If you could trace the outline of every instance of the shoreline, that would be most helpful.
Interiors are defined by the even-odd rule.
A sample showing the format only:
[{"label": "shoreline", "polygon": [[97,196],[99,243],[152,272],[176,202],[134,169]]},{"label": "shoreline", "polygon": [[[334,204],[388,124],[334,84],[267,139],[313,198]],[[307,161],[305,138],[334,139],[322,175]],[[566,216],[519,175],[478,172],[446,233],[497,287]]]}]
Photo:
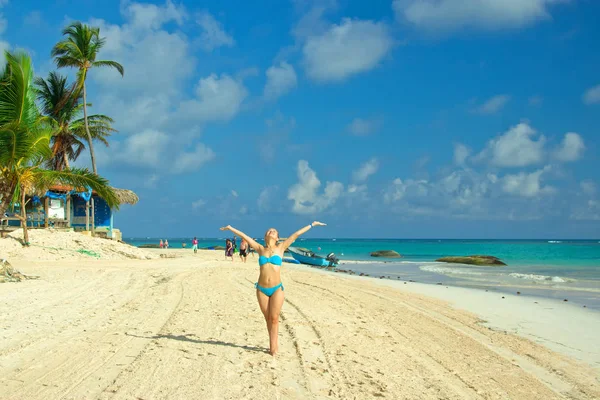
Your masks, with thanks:
[{"label": "shoreline", "polygon": [[[342,260],[337,267],[338,273],[396,281],[418,282],[430,285],[442,285],[479,290],[511,295],[518,293],[534,297],[538,299],[564,300],[588,309],[600,310],[600,280],[566,279],[557,282],[550,279],[543,281],[538,280],[542,276],[535,274],[516,274],[524,277],[520,281],[510,278],[514,272],[501,270],[504,267],[484,267],[433,261],[421,262],[403,260],[402,258],[394,259],[376,259],[367,261],[359,260]],[[481,271],[503,275],[502,279],[492,280],[467,278],[463,275],[444,274],[440,272],[435,272],[423,267],[433,266],[437,269],[461,269],[466,272],[471,271]],[[166,250],[162,249],[145,249],[154,252],[164,252],[181,256],[187,254],[191,249],[171,248]],[[375,266],[384,270],[372,270],[364,267]],[[411,271],[406,268],[416,267],[417,271]],[[222,251],[220,250],[198,249],[204,251]],[[401,269],[393,270],[396,265]],[[312,268],[320,269],[319,267],[305,266]],[[236,262],[240,262],[235,254]],[[297,265],[290,263],[286,265]]]}]

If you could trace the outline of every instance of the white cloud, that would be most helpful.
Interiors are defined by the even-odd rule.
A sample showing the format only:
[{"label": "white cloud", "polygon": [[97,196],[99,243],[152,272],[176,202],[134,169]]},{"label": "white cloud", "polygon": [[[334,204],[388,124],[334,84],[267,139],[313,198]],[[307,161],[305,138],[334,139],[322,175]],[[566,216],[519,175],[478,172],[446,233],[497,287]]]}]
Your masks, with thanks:
[{"label": "white cloud", "polygon": [[370,119],[355,118],[347,127],[347,131],[356,136],[366,136],[371,134],[375,132],[380,127],[382,122],[381,119]]},{"label": "white cloud", "polygon": [[585,180],[585,181],[580,182],[580,186],[584,194],[591,196],[596,194],[597,190],[597,186],[593,181],[589,180]]},{"label": "white cloud", "polygon": [[480,114],[488,115],[490,114],[494,114],[500,111],[507,104],[511,97],[507,95],[498,95],[489,99],[481,105],[477,107],[475,111]]},{"label": "white cloud", "polygon": [[349,186],[348,184],[347,192],[353,194],[366,192],[367,188],[367,186],[366,185],[362,185],[350,184]]},{"label": "white cloud", "polygon": [[120,152],[117,148],[116,154],[116,158],[125,163],[136,166],[155,168],[160,166],[162,161],[161,154],[169,142],[169,136],[164,133],[153,130],[146,130],[139,133],[131,135],[124,141],[124,147]]},{"label": "white cloud", "polygon": [[172,172],[177,174],[178,173],[191,172],[200,168],[201,166],[215,158],[215,154],[212,150],[202,143],[198,143],[193,151],[189,152],[184,151],[178,154],[172,167]]},{"label": "white cloud", "polygon": [[466,146],[460,143],[456,143],[454,147],[454,160],[455,164],[460,165],[464,165],[466,161],[470,154],[470,149]]},{"label": "white cloud", "polygon": [[232,190],[230,192],[232,196],[237,198],[238,196],[239,198],[239,194],[236,192],[238,191]]},{"label": "white cloud", "polygon": [[314,80],[323,82],[332,81],[342,81],[353,75],[370,70],[376,67],[383,58],[392,48],[393,40],[385,23],[345,18],[339,25],[334,24],[325,32],[321,34],[308,36],[303,47],[304,64],[306,68],[307,75]]},{"label": "white cloud", "polygon": [[[485,171],[481,172],[466,168],[461,168],[446,173],[435,179],[430,180],[420,179],[394,179],[382,193],[382,198],[387,210],[406,217],[426,217],[485,220],[494,219],[538,219],[543,215],[539,201],[546,198],[539,195],[555,193],[554,187],[541,185],[541,175],[550,169],[545,168],[532,174],[522,173],[501,177]],[[531,201],[535,196],[537,203]]]},{"label": "white cloud", "polygon": [[202,199],[199,199],[191,203],[192,209],[198,209],[203,207],[206,203],[206,201]]},{"label": "white cloud", "polygon": [[299,0],[295,2],[298,7],[306,9],[306,6],[310,6],[308,10],[304,10],[304,14],[292,30],[292,35],[298,39],[303,40],[311,36],[319,35],[325,32],[329,29],[329,23],[323,19],[324,14],[337,8],[336,0],[321,0],[313,2],[303,1],[301,2],[305,3],[301,5]]},{"label": "white cloud", "polygon": [[541,179],[542,175],[550,170],[549,166],[544,167],[544,168],[531,173],[526,173],[522,172],[517,174],[507,175],[502,178],[502,188],[504,192],[514,195],[525,197],[534,197],[539,195],[555,193],[555,189],[550,186],[542,186]]},{"label": "white cloud", "polygon": [[322,194],[317,193],[321,183],[316,174],[309,166],[308,162],[301,159],[298,163],[298,176],[299,182],[290,187],[288,194],[288,199],[293,201],[292,212],[299,214],[312,214],[324,211],[335,203],[343,192],[344,188],[340,182],[327,182]]},{"label": "white cloud", "polygon": [[579,134],[572,132],[568,132],[565,136],[560,146],[555,150],[554,156],[557,160],[565,162],[577,161],[581,157],[583,152],[585,149],[585,145],[583,140]]},{"label": "white cloud", "polygon": [[136,29],[147,30],[154,30],[158,29],[164,24],[174,20],[177,24],[181,25],[188,16],[183,6],[176,6],[172,1],[167,0],[163,7],[152,4],[122,1],[122,12],[126,18],[130,21],[131,26]]},{"label": "white cloud", "polygon": [[281,62],[278,66],[274,65],[267,69],[266,73],[267,81],[264,90],[264,96],[266,99],[273,100],[289,92],[297,86],[297,76],[293,66],[285,62]]},{"label": "white cloud", "polygon": [[549,9],[551,5],[567,1],[563,0],[393,0],[393,7],[398,21],[405,21],[423,31],[447,33],[464,29],[478,29],[488,31],[524,27],[537,21],[551,18]]},{"label": "white cloud", "polygon": [[525,123],[521,123],[509,129],[509,130],[502,135],[489,141],[486,148],[475,158],[478,160],[486,159],[493,165],[500,167],[520,167],[537,164],[543,161],[544,153],[545,137],[541,134],[537,141],[531,138],[537,135],[535,130]]},{"label": "white cloud", "polygon": [[199,43],[202,49],[210,52],[216,48],[225,46],[227,47],[231,47],[235,45],[235,41],[232,36],[231,36],[224,31],[222,24],[218,21],[208,12],[203,12],[198,14],[196,21],[202,29],[202,33],[199,39]]},{"label": "white cloud", "polygon": [[234,79],[228,75],[222,74],[220,77],[215,74],[209,76],[200,80],[196,88],[196,93],[197,99],[185,101],[181,104],[180,113],[186,117],[191,119],[205,121],[226,121],[231,119],[239,112],[242,102],[247,97],[248,92],[243,83]]},{"label": "white cloud", "polygon": [[143,4],[128,1],[122,3],[121,11],[125,21],[122,25],[111,24],[103,20],[93,19],[87,23],[100,28],[100,35],[107,40],[99,55],[99,58],[118,61],[124,66],[125,72],[124,78],[114,69],[101,68],[90,71],[89,79],[90,85],[88,98],[94,105],[93,112],[109,115],[116,120],[116,128],[125,134],[138,133],[146,129],[164,129],[173,111],[181,101],[185,84],[194,72],[196,60],[190,51],[191,47],[189,39],[179,31],[170,32],[164,25],[175,23],[180,26],[187,18],[187,13],[183,7],[176,6],[168,0],[164,5]]},{"label": "white cloud", "polygon": [[359,169],[355,170],[353,173],[353,180],[356,182],[363,182],[367,180],[370,176],[377,172],[379,166],[379,162],[377,158],[373,158],[361,165]]},{"label": "white cloud", "polygon": [[600,85],[598,85],[588,89],[584,94],[582,99],[585,104],[589,105],[593,104],[600,103]]},{"label": "white cloud", "polygon": [[[177,144],[177,139],[157,130],[148,129],[141,132],[128,136],[122,144],[117,143],[109,153],[103,150],[102,157],[107,159],[104,165],[111,160],[115,160],[121,163],[141,168],[176,174],[192,172],[198,169],[206,163],[214,159],[215,155],[213,151],[202,143],[197,143],[192,151],[187,151],[185,147]],[[165,164],[165,158],[169,157],[175,160],[174,162]]]},{"label": "white cloud", "polygon": [[278,191],[279,190],[278,186],[271,186],[263,189],[259,195],[257,202],[258,210],[261,212],[268,212],[273,210],[274,204],[274,198]]}]

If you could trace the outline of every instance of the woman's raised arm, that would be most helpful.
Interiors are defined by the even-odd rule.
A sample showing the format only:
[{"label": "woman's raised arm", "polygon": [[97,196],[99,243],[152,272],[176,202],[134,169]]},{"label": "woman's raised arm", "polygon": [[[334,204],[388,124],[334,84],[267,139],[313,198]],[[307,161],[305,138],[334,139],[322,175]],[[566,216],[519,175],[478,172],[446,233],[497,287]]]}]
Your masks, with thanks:
[{"label": "woman's raised arm", "polygon": [[318,221],[314,221],[314,222],[302,228],[295,232],[286,239],[282,244],[284,251],[289,247],[290,247],[295,240],[301,235],[305,233],[313,227],[316,226],[323,226],[327,225],[323,223]]},{"label": "woman's raised arm", "polygon": [[219,229],[223,231],[228,230],[241,237],[256,251],[260,251],[263,246],[258,243],[252,238],[243,232],[234,228],[229,225],[221,228]]}]

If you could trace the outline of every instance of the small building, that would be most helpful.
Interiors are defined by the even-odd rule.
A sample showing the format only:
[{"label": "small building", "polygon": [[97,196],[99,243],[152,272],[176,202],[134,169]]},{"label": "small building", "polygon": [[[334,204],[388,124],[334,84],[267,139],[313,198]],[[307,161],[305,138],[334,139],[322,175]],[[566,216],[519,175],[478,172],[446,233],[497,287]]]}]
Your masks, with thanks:
[{"label": "small building", "polygon": [[[121,241],[122,237],[120,230],[114,228],[114,212],[96,192],[75,192],[72,187],[63,185],[54,185],[42,196],[29,196],[26,206],[27,217],[27,226],[31,228],[69,228],[78,231],[87,231],[96,236],[101,236]],[[10,216],[20,213],[20,204],[13,205],[11,212],[6,217],[2,217],[2,224],[1,229],[10,231],[19,228],[21,224],[20,218]],[[113,188],[121,204],[136,204],[139,198],[133,191],[129,190]]]}]

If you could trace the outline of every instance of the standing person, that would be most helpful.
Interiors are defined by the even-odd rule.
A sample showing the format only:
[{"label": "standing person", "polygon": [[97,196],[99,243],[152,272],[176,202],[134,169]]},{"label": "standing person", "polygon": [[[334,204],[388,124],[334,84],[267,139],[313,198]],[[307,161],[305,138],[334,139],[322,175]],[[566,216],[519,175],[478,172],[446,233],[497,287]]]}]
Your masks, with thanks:
[{"label": "standing person", "polygon": [[159,244],[159,248],[161,248],[161,250],[164,246],[163,240],[161,239]]},{"label": "standing person", "polygon": [[240,245],[240,253],[239,251],[240,259],[245,263],[247,260],[248,244],[245,239],[242,238]]},{"label": "standing person", "polygon": [[197,253],[198,245],[198,241],[196,237],[194,237],[192,241],[193,247],[194,254],[195,253]]},{"label": "standing person", "polygon": [[236,236],[234,235],[232,240],[233,252],[234,254],[236,251],[237,247]]},{"label": "standing person", "polygon": [[244,233],[230,226],[222,227],[221,230],[228,230],[241,237],[254,249],[258,252],[260,271],[258,281],[255,285],[258,302],[266,322],[269,335],[270,345],[270,354],[274,356],[278,351],[278,330],[279,316],[284,300],[283,286],[281,282],[280,271],[284,252],[298,237],[308,231],[315,226],[323,226],[326,224],[316,221],[302,228],[291,235],[283,243],[278,243],[279,239],[279,235],[277,229],[271,228],[266,232],[264,237],[265,245],[263,246]]},{"label": "standing person", "polygon": [[165,239],[164,244],[164,248],[167,249],[168,249],[169,245],[168,241],[169,240]]},{"label": "standing person", "polygon": [[230,239],[226,239],[225,258],[231,257],[231,261],[233,262],[234,261],[233,256],[233,245]]}]

